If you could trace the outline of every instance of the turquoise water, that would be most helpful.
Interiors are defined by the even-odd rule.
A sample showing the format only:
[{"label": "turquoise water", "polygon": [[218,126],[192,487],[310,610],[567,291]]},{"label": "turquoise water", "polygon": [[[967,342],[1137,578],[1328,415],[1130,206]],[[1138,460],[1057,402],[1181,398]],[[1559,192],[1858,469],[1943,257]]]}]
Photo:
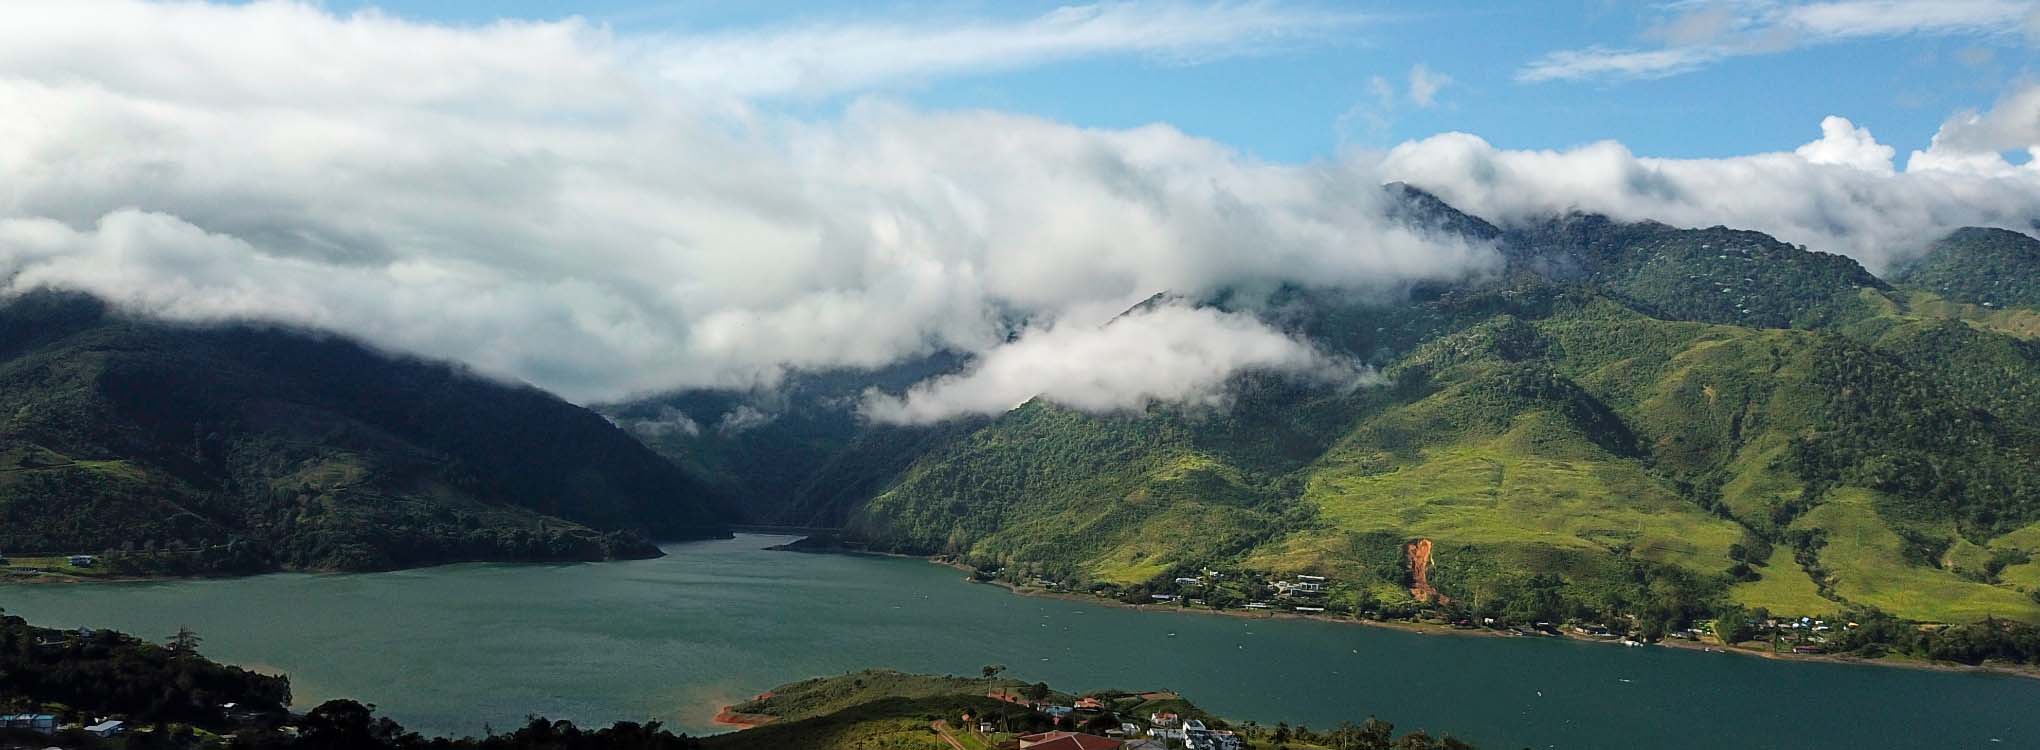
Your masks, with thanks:
[{"label": "turquoise water", "polygon": [[1109,687],[1177,689],[1208,709],[1238,719],[1324,726],[1377,714],[1403,727],[1449,732],[1488,748],[2040,748],[2040,680],[1835,664],[1786,663],[1735,655],[1546,640],[1426,635],[1350,625],[1141,611],[1013,594],[965,582],[952,570],[915,560],[783,553],[760,549],[783,539],[754,537],[670,546],[659,560],[573,565],[465,565],[365,575],[286,575],[158,583],[0,587],[0,607],[43,625],[112,627],[155,638],[189,625],[205,638],[204,652],[219,660],[286,671],[303,706],[342,695],[370,702],[416,730],[457,735],[517,725],[529,712],[590,723],[657,718],[694,733],[717,731],[708,720],[717,707],[794,679],[871,667],[970,675],[989,662],[1007,664],[1014,676],[1072,690]]}]

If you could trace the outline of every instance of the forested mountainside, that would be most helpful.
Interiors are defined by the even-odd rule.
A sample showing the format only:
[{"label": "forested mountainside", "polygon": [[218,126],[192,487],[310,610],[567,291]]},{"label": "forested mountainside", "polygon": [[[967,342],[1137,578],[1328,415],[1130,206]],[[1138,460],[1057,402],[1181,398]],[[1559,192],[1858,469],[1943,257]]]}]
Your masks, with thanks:
[{"label": "forested mountainside", "polygon": [[2022,233],[1992,228],[1964,228],[1933,244],[1923,256],[1894,273],[1894,280],[1906,286],[1934,293],[1956,301],[1996,307],[2015,306],[2040,307],[2040,240]]},{"label": "forested mountainside", "polygon": [[105,564],[146,572],[214,572],[293,568],[368,569],[476,559],[586,559],[657,554],[647,540],[720,534],[727,513],[719,496],[597,415],[535,388],[500,384],[445,365],[387,356],[347,340],[258,326],[188,327],[129,318],[86,296],[38,291],[0,306],[0,552],[118,553]]},{"label": "forested mountainside", "polygon": [[865,389],[899,392],[919,381],[958,370],[964,363],[959,354],[939,353],[873,371],[793,373],[775,387],[750,390],[710,389],[683,391],[640,400],[594,407],[653,449],[712,482],[726,495],[745,499],[735,508],[752,523],[804,526],[834,526],[932,446],[951,435],[967,432],[983,420],[959,420],[931,426],[871,424],[857,413]]},{"label": "forested mountainside", "polygon": [[[1263,373],[1240,376],[1227,409],[1156,406],[1138,414],[1089,414],[1039,400],[995,419],[952,427],[911,447],[923,452],[849,507],[848,536],[884,550],[954,555],[986,569],[1139,595],[1205,569],[1332,575],[1334,611],[1406,607],[1431,596],[1519,619],[1626,615],[1674,625],[1735,605],[1803,615],[1873,608],[1924,621],[1971,621],[1991,615],[2040,620],[2040,405],[2040,310],[1970,303],[1961,283],[1901,274],[1896,288],[1848,260],[1731,228],[1684,229],[1577,214],[1500,228],[1460,213],[1422,192],[1397,185],[1413,224],[1496,241],[1510,264],[1502,278],[1453,288],[1419,289],[1411,302],[1383,306],[1328,290],[1284,289],[1269,299],[1208,301],[1250,311],[1327,349],[1379,367],[1385,384],[1344,392]],[[2000,230],[1963,230],[1940,248],[1969,247]],[[891,473],[906,449],[896,445],[863,478]],[[1956,262],[1946,272],[2004,273],[1999,267]]]}]

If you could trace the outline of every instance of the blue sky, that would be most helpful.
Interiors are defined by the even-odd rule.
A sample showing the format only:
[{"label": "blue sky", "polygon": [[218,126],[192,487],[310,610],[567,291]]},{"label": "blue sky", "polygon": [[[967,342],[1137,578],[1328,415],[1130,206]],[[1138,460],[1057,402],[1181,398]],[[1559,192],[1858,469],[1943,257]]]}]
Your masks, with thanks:
[{"label": "blue sky", "polygon": [[[1632,3],[1583,0],[1575,2],[1314,3],[1233,5],[1357,17],[1322,29],[1285,29],[1250,49],[1184,56],[1107,50],[1020,63],[1003,69],[904,77],[824,94],[782,97],[772,107],[823,114],[855,96],[882,95],[932,109],[987,108],[1032,114],[1079,125],[1121,127],[1162,122],[1275,161],[1302,161],[1334,153],[1342,144],[1376,148],[1445,131],[1470,131],[1503,148],[1562,148],[1602,139],[1618,139],[1642,156],[1713,157],[1790,149],[1817,137],[1824,115],[1845,115],[1903,153],[1923,147],[1951,112],[1989,106],[2008,86],[2033,76],[2035,59],[2025,3],[1963,0],[1921,4],[1724,2]],[[468,25],[508,18],[553,20],[576,14],[624,35],[772,34],[781,30],[830,26],[1019,23],[1056,11],[1058,3],[836,4],[805,2],[707,2],[651,4],[636,0],[513,0],[380,0],[326,3],[335,12],[371,7],[402,18]],[[1742,44],[1707,35],[1740,25],[1752,41],[1787,24],[1762,18],[1800,7],[1859,8],[1837,26],[1791,31],[1783,42],[1748,41],[1759,52],[1723,54],[1689,68],[1526,81],[1523,72],[1537,61],[1569,50],[1662,51]],[[1411,70],[1419,64],[1450,79],[1424,107],[1408,96]],[[1678,40],[1670,30],[1681,23],[1701,27]],[[1907,5],[1939,6],[1909,21]],[[1377,78],[1396,90],[1385,103]]]}]

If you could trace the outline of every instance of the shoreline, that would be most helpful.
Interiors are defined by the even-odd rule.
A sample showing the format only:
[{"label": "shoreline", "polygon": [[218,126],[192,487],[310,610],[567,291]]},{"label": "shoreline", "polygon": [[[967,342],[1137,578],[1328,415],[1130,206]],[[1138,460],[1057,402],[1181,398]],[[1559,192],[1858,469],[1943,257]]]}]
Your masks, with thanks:
[{"label": "shoreline", "polygon": [[[734,539],[740,536],[760,536],[791,539],[763,549],[798,553],[861,556],[918,560],[964,572],[963,582],[998,587],[1013,595],[1047,598],[1137,610],[1271,620],[1280,619],[1315,621],[1390,629],[1418,635],[1503,638],[1524,637],[1486,628],[1460,628],[1440,623],[1369,619],[1277,610],[1216,609],[1129,603],[1087,594],[1053,591],[995,580],[981,581],[974,578],[975,569],[962,563],[933,556],[840,547],[801,545],[810,538],[792,535],[734,534],[727,537],[668,541],[660,544]],[[1794,654],[1716,642],[1667,639],[1649,645],[1705,652],[1731,654],[1788,662],[1860,665],[1956,673],[1978,673],[2040,680],[2040,664],[2022,665],[1991,663],[1976,665],[1895,657],[1868,658],[1843,654]],[[0,571],[0,590],[9,585],[66,585],[119,584],[238,578],[287,573],[342,575],[390,571],[341,571],[306,569],[282,569],[254,573],[187,576],[89,576],[50,572],[33,575],[10,575]],[[438,562],[395,571],[469,564],[549,565],[580,564],[599,561],[492,561],[472,560]],[[757,726],[757,716],[731,712],[725,722],[720,712],[715,723],[739,727]],[[1575,642],[1618,644],[1616,640],[1581,637],[1565,633],[1541,635]],[[598,562],[622,562],[637,558],[617,558]]]},{"label": "shoreline", "polygon": [[[929,556],[920,560],[965,572],[964,583],[999,587],[1014,595],[1056,599],[1136,610],[1271,620],[1279,619],[1304,620],[1381,628],[1429,636],[1508,638],[1525,637],[1486,628],[1459,628],[1447,625],[1405,621],[1378,620],[1270,610],[1225,610],[1127,603],[1091,595],[1046,590],[999,581],[980,581],[971,576],[976,570],[966,565]],[[1818,663],[1871,666],[1941,672],[1988,674],[2040,680],[2040,665],[1981,664],[1977,665],[1886,657],[1870,658],[1836,654],[1792,654],[1714,642],[1669,639],[1645,645],[1709,653],[1731,654],[1791,663]],[[1621,645],[1619,640],[1580,637],[1564,633],[1539,636],[1581,643]],[[901,557],[913,556],[846,551],[847,554],[882,554]]]}]

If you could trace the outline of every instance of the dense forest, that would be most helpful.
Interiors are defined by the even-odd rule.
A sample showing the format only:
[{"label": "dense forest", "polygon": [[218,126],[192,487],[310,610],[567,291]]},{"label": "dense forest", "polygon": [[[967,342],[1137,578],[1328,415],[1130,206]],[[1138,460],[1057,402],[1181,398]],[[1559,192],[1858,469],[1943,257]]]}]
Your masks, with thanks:
[{"label": "dense forest", "polygon": [[388,356],[343,339],[251,325],[189,327],[128,318],[84,296],[38,291],[0,305],[0,551],[18,554],[116,552],[121,564],[139,572],[240,572],[269,568],[372,569],[472,559],[593,559],[657,554],[646,540],[717,535],[728,514],[719,495],[599,416],[534,388],[496,383],[451,366]]}]

